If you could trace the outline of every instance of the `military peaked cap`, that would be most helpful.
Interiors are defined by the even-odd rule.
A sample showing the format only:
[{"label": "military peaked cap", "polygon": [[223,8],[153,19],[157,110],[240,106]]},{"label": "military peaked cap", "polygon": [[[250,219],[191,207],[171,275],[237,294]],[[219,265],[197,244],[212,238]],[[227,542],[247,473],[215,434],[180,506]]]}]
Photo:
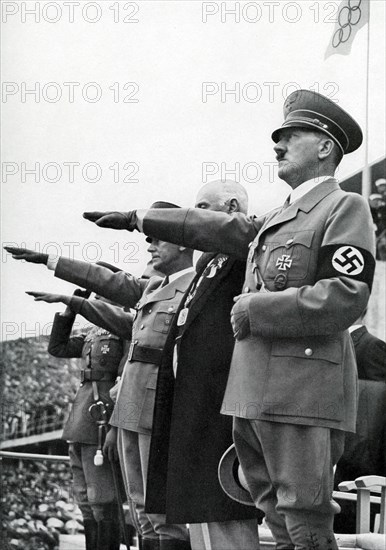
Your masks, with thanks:
[{"label": "military peaked cap", "polygon": [[356,121],[344,110],[338,105],[326,97],[313,91],[300,89],[290,94],[287,98],[284,104],[284,121],[281,127],[275,130],[272,134],[272,139],[276,144],[279,140],[282,129],[294,127],[317,130],[327,135],[334,140],[344,154],[352,152],[359,148],[363,139],[363,135],[360,127]]}]

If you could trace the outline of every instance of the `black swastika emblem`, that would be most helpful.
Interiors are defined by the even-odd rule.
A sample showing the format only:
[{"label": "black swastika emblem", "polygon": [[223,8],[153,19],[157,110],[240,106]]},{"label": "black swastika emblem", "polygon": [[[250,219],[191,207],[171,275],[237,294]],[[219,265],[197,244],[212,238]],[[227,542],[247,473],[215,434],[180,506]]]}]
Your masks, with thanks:
[{"label": "black swastika emblem", "polygon": [[352,276],[360,274],[364,268],[364,260],[363,256],[359,250],[351,246],[343,246],[338,249],[334,254],[332,260],[333,267],[338,271],[343,274]]}]

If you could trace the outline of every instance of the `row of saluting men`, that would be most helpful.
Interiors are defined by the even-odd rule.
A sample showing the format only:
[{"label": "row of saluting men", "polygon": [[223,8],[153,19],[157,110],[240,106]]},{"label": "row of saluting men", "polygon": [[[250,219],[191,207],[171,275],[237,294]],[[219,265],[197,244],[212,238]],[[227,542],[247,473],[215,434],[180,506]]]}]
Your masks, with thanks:
[{"label": "row of saluting men", "polygon": [[[88,290],[68,297],[32,292],[36,300],[66,302],[66,312],[56,315],[48,351],[58,356],[83,356],[82,383],[62,437],[70,441],[69,449],[77,497],[84,517],[87,549],[112,550],[119,547],[113,464],[117,448],[127,496],[143,550],[227,549],[244,550],[259,548],[258,524],[264,514],[278,549],[308,550],[315,547],[337,550],[332,521],[339,508],[332,499],[333,467],[343,454],[344,434],[355,432],[357,405],[357,369],[349,328],[364,311],[371,292],[374,270],[374,235],[369,207],[360,196],[341,191],[333,175],[344,154],[357,150],[363,138],[359,126],[343,109],[319,94],[300,89],[289,96],[284,104],[284,124],[272,134],[280,176],[293,190],[284,205],[259,218],[247,216],[247,196],[243,187],[233,182],[212,182],[199,190],[194,209],[183,209],[169,203],[156,203],[147,211],[84,213],[84,217],[102,227],[146,233],[153,267],[161,273],[138,279],[116,268],[49,256],[24,249],[8,247],[14,258],[45,264],[59,277]],[[359,356],[361,346],[366,347],[364,369],[376,372],[377,379],[384,379],[385,345],[360,328],[351,334]],[[232,483],[218,477],[219,464],[233,441],[248,489],[243,489],[228,471]],[[101,401],[113,409],[104,448],[109,461],[94,467],[95,444],[106,408],[96,402]],[[77,312],[96,325],[86,336],[70,337],[72,324]],[[123,369],[114,408],[107,392]],[[194,271],[192,262],[193,249],[204,251]],[[88,300],[88,291],[94,291],[105,300]],[[135,308],[134,318],[127,309]]]}]

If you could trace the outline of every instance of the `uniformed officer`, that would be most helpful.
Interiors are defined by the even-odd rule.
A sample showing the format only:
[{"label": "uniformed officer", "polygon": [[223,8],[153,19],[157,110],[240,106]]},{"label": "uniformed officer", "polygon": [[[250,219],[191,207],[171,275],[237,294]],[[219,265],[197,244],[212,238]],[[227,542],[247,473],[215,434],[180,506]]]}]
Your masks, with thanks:
[{"label": "uniformed officer", "polygon": [[[145,514],[144,507],[148,460],[150,445],[158,367],[161,358],[163,347],[178,305],[194,275],[192,263],[193,250],[151,238],[148,250],[151,254],[153,267],[166,275],[165,279],[155,275],[148,280],[140,279],[123,272],[113,273],[109,270],[95,264],[61,258],[55,261],[54,267],[56,276],[92,290],[127,307],[136,307],[137,313],[133,326],[131,348],[122,378],[114,414],[112,421],[114,426],[120,427],[118,445],[128,495],[135,505],[138,528],[142,538],[142,550],[188,550],[190,547],[188,531],[185,525],[167,524],[163,514]],[[51,260],[47,256],[30,250],[6,247],[15,259],[23,259],[27,261],[49,265]],[[173,204],[161,202],[153,204],[158,208],[170,208]]]},{"label": "uniformed officer", "polygon": [[[118,550],[120,545],[120,533],[117,508],[117,503],[111,466],[108,460],[99,465],[94,464],[95,455],[102,444],[102,431],[107,422],[113,407],[109,392],[120,372],[120,366],[124,350],[124,341],[121,337],[95,325],[85,334],[71,337],[71,332],[76,316],[76,305],[81,301],[84,316],[88,300],[84,300],[85,294],[81,291],[72,298],[44,293],[32,293],[37,301],[44,301],[51,303],[61,301],[68,304],[64,312],[55,314],[48,350],[50,354],[56,357],[78,357],[82,358],[81,384],[75,397],[69,417],[65,425],[62,438],[69,442],[70,463],[73,475],[75,497],[83,516],[87,550]],[[130,334],[132,323],[132,316],[119,308],[115,308],[120,314],[121,324],[115,324],[123,337]],[[107,304],[99,304],[110,309],[115,307]]]},{"label": "uniformed officer", "polygon": [[337,548],[332,525],[338,506],[331,500],[334,465],[343,452],[343,431],[354,431],[357,402],[357,379],[354,352],[347,329],[365,307],[370,294],[374,270],[374,238],[369,207],[361,196],[343,192],[333,176],[343,155],[356,150],[362,142],[362,133],[357,123],[342,108],[318,93],[299,89],[285,100],[283,125],[272,134],[279,167],[279,176],[291,186],[292,191],[284,206],[256,219],[237,214],[230,217],[225,214],[194,209],[177,211],[167,217],[159,210],[120,213],[86,212],[85,217],[101,226],[119,229],[142,229],[146,234],[207,251],[219,251],[247,259],[246,281],[232,311],[232,321],[236,342],[222,412],[234,416],[234,438],[239,459],[256,505],[266,513],[266,520],[280,549]]}]

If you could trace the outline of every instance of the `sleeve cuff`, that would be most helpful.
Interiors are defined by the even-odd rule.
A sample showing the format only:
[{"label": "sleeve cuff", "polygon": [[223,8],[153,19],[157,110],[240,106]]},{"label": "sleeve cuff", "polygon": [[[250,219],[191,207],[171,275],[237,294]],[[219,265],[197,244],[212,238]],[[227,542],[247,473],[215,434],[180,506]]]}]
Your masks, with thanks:
[{"label": "sleeve cuff", "polygon": [[52,254],[49,254],[48,256],[47,265],[46,263],[48,270],[50,270],[55,271],[60,257],[56,255]]},{"label": "sleeve cuff", "polygon": [[143,222],[144,218],[148,211],[143,209],[141,210],[137,210],[136,213],[137,220],[136,223],[138,231],[143,232]]}]

